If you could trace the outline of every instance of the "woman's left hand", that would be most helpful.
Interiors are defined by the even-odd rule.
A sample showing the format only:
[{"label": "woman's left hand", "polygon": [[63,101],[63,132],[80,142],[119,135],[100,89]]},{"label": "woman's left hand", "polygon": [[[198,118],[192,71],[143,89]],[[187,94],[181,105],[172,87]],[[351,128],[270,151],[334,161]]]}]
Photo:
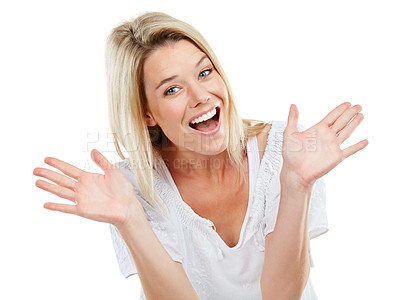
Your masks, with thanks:
[{"label": "woman's left hand", "polygon": [[307,187],[311,186],[317,179],[325,175],[346,158],[356,153],[368,145],[368,140],[365,139],[353,145],[341,150],[340,146],[352,133],[361,122],[363,120],[363,116],[360,112],[362,108],[360,105],[351,106],[350,102],[345,102],[337,107],[318,123],[305,131],[299,132],[297,127],[299,114],[297,107],[293,104],[290,109],[287,126],[283,135],[283,145],[282,150],[283,160],[282,175],[289,174],[295,174],[296,179],[302,186]]}]

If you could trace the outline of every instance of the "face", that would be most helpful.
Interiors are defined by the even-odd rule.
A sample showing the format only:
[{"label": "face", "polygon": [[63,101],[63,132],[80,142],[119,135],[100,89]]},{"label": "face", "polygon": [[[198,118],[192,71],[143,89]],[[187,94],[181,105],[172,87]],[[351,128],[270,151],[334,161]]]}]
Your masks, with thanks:
[{"label": "face", "polygon": [[[186,40],[170,43],[154,51],[145,61],[143,67],[143,77],[146,96],[148,101],[147,114],[147,126],[159,125],[170,141],[172,147],[164,147],[162,151],[190,151],[205,155],[216,155],[227,149],[229,132],[227,117],[228,104],[228,93],[224,82],[207,56],[192,43]],[[189,125],[194,121],[199,123],[195,125]]]}]

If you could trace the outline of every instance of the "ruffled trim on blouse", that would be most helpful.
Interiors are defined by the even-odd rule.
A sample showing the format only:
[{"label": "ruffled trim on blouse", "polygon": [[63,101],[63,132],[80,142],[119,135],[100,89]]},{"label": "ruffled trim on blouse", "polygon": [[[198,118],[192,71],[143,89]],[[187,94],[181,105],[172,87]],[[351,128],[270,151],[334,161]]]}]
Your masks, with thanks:
[{"label": "ruffled trim on blouse", "polygon": [[[200,232],[208,237],[213,225],[211,221],[196,214],[190,206],[183,202],[177,189],[175,184],[172,184],[173,180],[163,160],[161,158],[158,162],[159,166],[158,171],[155,176],[156,177],[155,184],[157,190],[168,206],[171,212],[175,211],[176,213],[175,217],[178,217],[180,222],[184,225],[189,229]],[[173,217],[171,215],[171,220]]]},{"label": "ruffled trim on blouse", "polygon": [[257,233],[257,237],[256,242],[261,252],[265,250],[265,233],[263,236],[266,226],[266,222],[270,222],[265,217],[266,207],[268,212],[273,208],[267,207],[267,201],[270,197],[270,193],[274,177],[278,174],[281,160],[281,149],[280,145],[282,142],[282,137],[279,133],[285,129],[283,122],[273,120],[271,123],[271,127],[268,134],[267,143],[261,162],[258,175],[257,176],[253,209],[249,226],[253,231]]}]

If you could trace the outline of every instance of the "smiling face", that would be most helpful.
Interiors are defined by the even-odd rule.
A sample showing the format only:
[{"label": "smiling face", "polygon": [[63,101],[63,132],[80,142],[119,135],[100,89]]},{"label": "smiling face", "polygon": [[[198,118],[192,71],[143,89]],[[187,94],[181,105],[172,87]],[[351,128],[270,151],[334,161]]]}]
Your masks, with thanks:
[{"label": "smiling face", "polygon": [[[227,89],[223,80],[205,53],[187,40],[181,40],[177,42],[170,42],[154,51],[145,61],[143,67],[143,78],[146,97],[148,102],[147,113],[147,126],[159,125],[172,144],[168,149],[162,149],[162,151],[175,149],[182,152],[189,151],[204,155],[216,155],[227,149],[229,133],[227,114],[229,102]],[[195,125],[188,125],[194,121],[199,123]]]}]

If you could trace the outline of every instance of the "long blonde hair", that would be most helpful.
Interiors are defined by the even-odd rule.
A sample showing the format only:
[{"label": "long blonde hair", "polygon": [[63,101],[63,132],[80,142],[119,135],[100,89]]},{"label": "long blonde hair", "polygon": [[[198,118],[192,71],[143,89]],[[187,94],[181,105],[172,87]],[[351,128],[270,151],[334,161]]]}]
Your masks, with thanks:
[{"label": "long blonde hair", "polygon": [[[207,55],[224,81],[228,92],[229,102],[228,114],[229,126],[229,140],[227,151],[230,162],[238,166],[238,180],[243,173],[244,167],[242,162],[243,154],[248,138],[254,136],[265,127],[266,122],[260,122],[254,127],[251,120],[242,120],[237,110],[232,90],[225,74],[217,58],[205,39],[197,30],[188,24],[163,13],[155,12],[150,12],[141,15],[135,19],[125,22],[113,29],[107,40],[106,51],[106,67],[108,95],[109,120],[115,147],[120,157],[125,159],[120,146],[126,149],[141,192],[154,207],[162,209],[166,207],[164,202],[155,190],[154,181],[154,174],[161,141],[160,137],[166,137],[158,125],[148,129],[145,118],[147,101],[143,85],[143,64],[146,58],[155,50],[170,42],[174,42],[184,39],[191,41],[202,51]],[[154,139],[154,134],[159,137]]]}]

